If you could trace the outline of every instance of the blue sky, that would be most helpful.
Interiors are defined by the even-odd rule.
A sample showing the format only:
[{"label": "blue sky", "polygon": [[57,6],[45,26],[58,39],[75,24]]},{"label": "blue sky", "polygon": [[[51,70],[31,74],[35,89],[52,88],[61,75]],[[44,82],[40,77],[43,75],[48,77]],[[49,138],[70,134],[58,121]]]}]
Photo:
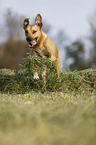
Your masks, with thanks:
[{"label": "blue sky", "polygon": [[0,19],[1,19],[6,9],[6,8],[10,8],[16,12],[21,13],[19,14],[24,15],[31,18],[35,17],[37,13],[40,13],[45,20],[52,26],[52,30],[53,34],[57,33],[60,30],[65,30],[69,38],[73,40],[79,38],[79,37],[83,37],[87,35],[89,31],[88,18],[90,15],[96,11],[96,0],[0,0]]}]

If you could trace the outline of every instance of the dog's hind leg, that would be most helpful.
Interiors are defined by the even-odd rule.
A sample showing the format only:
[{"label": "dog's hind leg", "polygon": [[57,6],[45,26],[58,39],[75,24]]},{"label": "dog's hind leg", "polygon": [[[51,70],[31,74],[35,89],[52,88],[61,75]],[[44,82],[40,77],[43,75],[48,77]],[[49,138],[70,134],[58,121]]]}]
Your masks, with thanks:
[{"label": "dog's hind leg", "polygon": [[53,56],[51,57],[50,58],[50,59],[53,63],[56,69],[57,75],[59,79],[60,76],[60,65],[61,61],[60,63],[60,57],[56,58]]},{"label": "dog's hind leg", "polygon": [[42,78],[45,79],[46,77],[46,68],[42,73]]}]

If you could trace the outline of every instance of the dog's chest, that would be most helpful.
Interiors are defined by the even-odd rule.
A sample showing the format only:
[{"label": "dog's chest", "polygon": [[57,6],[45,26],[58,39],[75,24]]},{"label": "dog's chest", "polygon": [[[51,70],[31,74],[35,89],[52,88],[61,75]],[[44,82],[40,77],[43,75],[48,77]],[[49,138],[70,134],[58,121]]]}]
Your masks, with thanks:
[{"label": "dog's chest", "polygon": [[43,46],[36,46],[35,48],[34,46],[34,51],[36,51],[40,56],[44,58],[44,57],[48,58],[49,57],[49,53],[48,53],[46,48]]}]

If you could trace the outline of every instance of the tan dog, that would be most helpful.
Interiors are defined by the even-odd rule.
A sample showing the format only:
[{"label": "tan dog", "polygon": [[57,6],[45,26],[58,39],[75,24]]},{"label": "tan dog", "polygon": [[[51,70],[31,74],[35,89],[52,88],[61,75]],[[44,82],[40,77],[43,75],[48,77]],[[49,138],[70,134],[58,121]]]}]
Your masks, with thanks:
[{"label": "tan dog", "polygon": [[[35,19],[35,25],[30,25],[29,20],[29,18],[25,19],[23,25],[23,27],[25,31],[26,40],[29,42],[29,47],[32,48],[32,54],[38,55],[43,57],[50,58],[51,61],[55,63],[54,64],[56,68],[58,77],[59,77],[60,67],[60,59],[58,51],[58,48],[56,46],[48,36],[41,30],[42,26],[42,18],[40,14],[37,14],[37,15]],[[34,77],[36,79],[38,79],[38,74],[36,71]]]}]

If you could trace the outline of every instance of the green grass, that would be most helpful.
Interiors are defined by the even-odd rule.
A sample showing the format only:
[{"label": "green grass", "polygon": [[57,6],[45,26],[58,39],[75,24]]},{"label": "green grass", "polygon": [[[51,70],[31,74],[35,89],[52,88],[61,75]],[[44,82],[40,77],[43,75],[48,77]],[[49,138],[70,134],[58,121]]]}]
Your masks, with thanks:
[{"label": "green grass", "polygon": [[[53,68],[53,66],[50,61],[37,59],[38,58],[32,58],[28,57],[25,62],[22,70],[18,71],[14,71],[6,69],[0,69],[0,145],[96,145],[96,69],[89,69],[81,71],[68,72],[63,70],[60,74],[60,78],[58,79]],[[33,79],[34,67],[38,65],[38,72],[41,76],[41,66],[45,69],[45,65],[47,65],[47,70],[46,83],[40,76],[40,80],[35,82]],[[44,61],[44,66],[42,66],[42,61]]]},{"label": "green grass", "polygon": [[39,92],[38,93],[31,91],[33,92],[22,94],[5,94],[1,93],[0,96],[0,145],[14,145],[12,144],[19,145],[41,145],[39,144],[46,145],[82,145],[95,145],[96,143],[96,95],[93,93],[86,93],[78,94],[74,92],[69,93],[57,92],[51,93],[47,93],[43,94]]}]

